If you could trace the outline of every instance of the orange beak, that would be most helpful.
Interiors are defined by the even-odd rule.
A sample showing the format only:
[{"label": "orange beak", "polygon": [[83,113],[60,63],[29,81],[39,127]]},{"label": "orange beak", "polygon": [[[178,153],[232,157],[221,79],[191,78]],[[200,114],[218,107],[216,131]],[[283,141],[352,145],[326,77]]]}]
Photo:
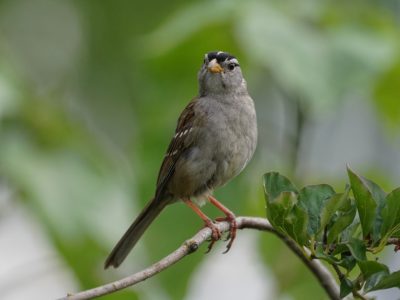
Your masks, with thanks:
[{"label": "orange beak", "polygon": [[214,59],[210,61],[207,67],[208,70],[212,73],[220,73],[224,70],[223,69],[220,64],[219,64],[215,58]]}]

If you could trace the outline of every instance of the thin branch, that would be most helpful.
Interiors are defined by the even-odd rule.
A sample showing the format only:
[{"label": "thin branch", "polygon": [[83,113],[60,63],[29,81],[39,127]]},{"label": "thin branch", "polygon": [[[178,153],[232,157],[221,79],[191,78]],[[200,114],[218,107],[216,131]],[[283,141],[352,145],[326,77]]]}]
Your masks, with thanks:
[{"label": "thin branch", "polygon": [[368,300],[370,299],[365,296],[359,293],[358,291],[354,290],[352,292],[354,298],[357,299],[355,298],[363,300]]},{"label": "thin branch", "polygon": [[[368,297],[361,294],[355,289],[353,287],[352,294],[354,298],[354,299],[369,300],[369,298]],[[338,265],[334,264],[332,264],[333,269],[334,269],[337,274],[338,277],[340,281],[344,280],[346,277],[341,271]],[[358,278],[357,280],[355,282],[357,282]],[[354,281],[353,284],[354,285]],[[356,284],[357,286],[357,283]]]},{"label": "thin branch", "polygon": [[395,247],[394,251],[396,252],[400,250],[400,238],[389,238],[387,242],[387,245],[395,245]]},{"label": "thin branch", "polygon": [[341,271],[339,267],[335,264],[332,264],[332,266],[335,271],[336,272],[339,279],[341,282],[345,277],[345,276]]},{"label": "thin branch", "polygon": [[400,238],[389,238],[387,242],[388,245],[393,244],[391,245],[395,245],[400,244]]},{"label": "thin branch", "polygon": [[[90,299],[115,292],[143,281],[159,273],[179,261],[186,256],[196,251],[202,243],[206,242],[211,237],[211,230],[208,228],[204,228],[190,239],[184,242],[183,245],[167,256],[151,266],[139,272],[119,280],[88,290],[74,294],[70,294],[64,297],[58,300],[79,300]],[[338,287],[333,277],[322,263],[317,260],[310,260],[293,240],[288,238],[275,230],[269,222],[265,218],[249,217],[238,217],[236,220],[239,229],[248,228],[271,232],[283,240],[286,244],[304,263],[310,269],[332,300],[340,300]],[[222,233],[229,231],[229,224],[226,222],[219,222],[215,224]]]},{"label": "thin branch", "polygon": [[[302,250],[296,243],[296,242],[288,237],[277,231],[268,223],[272,230],[267,230],[273,233],[281,239],[300,259],[316,277],[320,284],[325,290],[329,297],[333,300],[338,300],[340,299],[338,286],[333,276],[322,263],[320,260],[310,259],[311,253],[307,248],[304,248],[304,252]],[[305,252],[307,253],[308,257],[304,253]],[[265,218],[264,221],[268,222]]]}]

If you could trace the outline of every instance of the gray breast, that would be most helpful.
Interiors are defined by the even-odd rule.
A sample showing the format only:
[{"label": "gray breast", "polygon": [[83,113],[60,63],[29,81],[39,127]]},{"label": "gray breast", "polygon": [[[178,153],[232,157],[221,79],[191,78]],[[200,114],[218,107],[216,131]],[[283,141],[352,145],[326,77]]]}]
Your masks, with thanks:
[{"label": "gray breast", "polygon": [[212,104],[208,106],[208,114],[212,116],[207,124],[208,130],[208,140],[214,141],[210,155],[210,159],[216,164],[215,172],[210,180],[209,184],[214,188],[223,185],[242,171],[253,155],[257,141],[257,135],[256,118],[253,101],[249,96],[238,98],[230,98],[229,102],[215,101],[209,100]]},{"label": "gray breast", "polygon": [[195,108],[196,120],[188,137],[189,147],[176,164],[174,175],[168,187],[169,192],[176,198],[182,198],[194,196],[201,196],[209,193],[217,187],[222,185],[240,173],[252,156],[256,145],[257,137],[256,120],[253,102],[250,97],[242,98],[240,102],[233,98],[229,103],[220,101],[216,99],[203,97],[199,99]]}]

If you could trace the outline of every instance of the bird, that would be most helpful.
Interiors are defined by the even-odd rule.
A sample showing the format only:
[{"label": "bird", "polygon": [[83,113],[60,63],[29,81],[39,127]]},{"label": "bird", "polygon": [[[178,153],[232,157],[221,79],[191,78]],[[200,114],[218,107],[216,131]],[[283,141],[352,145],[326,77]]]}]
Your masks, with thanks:
[{"label": "bird", "polygon": [[[113,249],[107,258],[104,265],[105,269],[111,266],[117,268],[125,259],[148,227],[159,215],[164,208],[170,204],[182,201],[202,219],[206,227],[211,228],[211,239],[207,253],[211,250],[215,242],[221,238],[221,234],[214,222],[227,221],[230,225],[230,229],[227,239],[228,243],[225,252],[229,251],[236,236],[237,227],[235,214],[213,196],[213,191],[217,188],[222,186],[235,177],[246,167],[253,155],[257,144],[257,122],[254,102],[247,90],[247,84],[243,76],[238,59],[227,52],[221,51],[213,51],[205,54],[203,63],[198,73],[198,82],[199,86],[198,95],[189,102],[178,119],[175,133],[168,147],[159,171],[154,197],[149,201]],[[208,201],[226,216],[213,221],[201,211],[200,207]]]}]

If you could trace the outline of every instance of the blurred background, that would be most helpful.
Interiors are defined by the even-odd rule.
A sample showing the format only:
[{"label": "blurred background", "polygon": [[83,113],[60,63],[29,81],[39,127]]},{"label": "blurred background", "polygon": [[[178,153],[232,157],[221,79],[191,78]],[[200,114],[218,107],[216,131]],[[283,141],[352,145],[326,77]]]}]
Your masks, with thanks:
[{"label": "blurred background", "polygon": [[[400,185],[400,5],[398,0],[370,0],[336,1],[323,0],[283,1],[240,0],[100,1],[0,0],[0,299],[54,299],[75,291],[90,288],[138,271],[166,255],[195,233],[202,225],[201,221],[181,203],[167,208],[151,227],[123,265],[117,270],[103,270],[104,259],[139,211],[153,195],[157,172],[181,111],[189,100],[197,94],[197,72],[207,51],[222,50],[230,52],[239,58],[258,112],[259,144],[255,157],[246,170],[236,179],[216,192],[217,197],[239,215],[266,216],[261,177],[267,171],[276,170],[290,177],[298,185],[327,182],[341,192],[347,179],[345,164],[376,181],[388,191]],[[223,256],[224,243],[220,241],[210,254],[204,255],[205,247],[152,279],[102,299],[311,299],[326,299],[325,294],[305,267],[275,238],[267,233],[241,231],[232,251]],[[400,257],[389,248],[381,260],[390,264],[392,271],[400,269]],[[376,293],[378,299],[398,299],[398,289]],[[204,212],[214,217],[219,213],[207,205]]]}]

